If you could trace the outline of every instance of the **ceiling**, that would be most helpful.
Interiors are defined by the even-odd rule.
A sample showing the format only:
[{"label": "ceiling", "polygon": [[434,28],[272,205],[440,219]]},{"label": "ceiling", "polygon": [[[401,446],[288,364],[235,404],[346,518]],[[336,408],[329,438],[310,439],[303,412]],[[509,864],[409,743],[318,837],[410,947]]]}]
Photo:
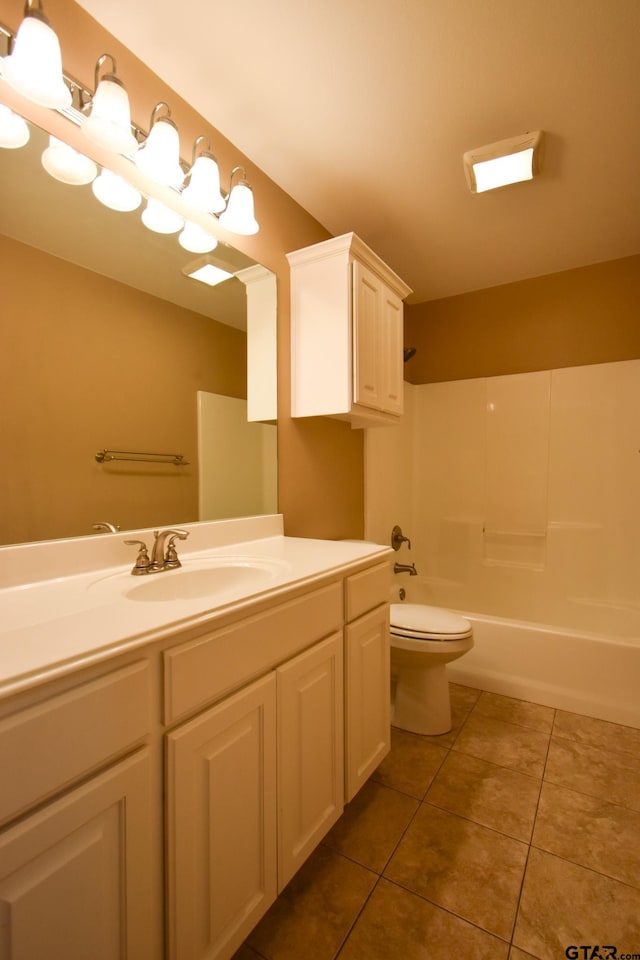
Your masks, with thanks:
[{"label": "ceiling", "polygon": [[[206,0],[139,0],[80,0],[80,5],[126,45],[334,235],[354,230],[414,288],[408,302],[420,302],[640,253],[640,0],[268,0],[216,3]],[[461,157],[468,150],[538,128],[545,132],[544,172],[534,181],[478,195],[468,192]]]}]

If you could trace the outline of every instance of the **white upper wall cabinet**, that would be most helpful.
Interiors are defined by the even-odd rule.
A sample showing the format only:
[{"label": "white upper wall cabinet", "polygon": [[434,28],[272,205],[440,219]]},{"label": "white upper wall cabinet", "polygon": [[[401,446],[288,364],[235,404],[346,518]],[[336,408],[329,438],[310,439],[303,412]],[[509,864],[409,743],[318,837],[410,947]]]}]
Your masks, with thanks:
[{"label": "white upper wall cabinet", "polygon": [[354,428],[395,423],[402,414],[403,384],[403,301],[411,289],[353,233],[345,235],[287,254],[291,269],[292,417],[329,416],[350,421]]}]

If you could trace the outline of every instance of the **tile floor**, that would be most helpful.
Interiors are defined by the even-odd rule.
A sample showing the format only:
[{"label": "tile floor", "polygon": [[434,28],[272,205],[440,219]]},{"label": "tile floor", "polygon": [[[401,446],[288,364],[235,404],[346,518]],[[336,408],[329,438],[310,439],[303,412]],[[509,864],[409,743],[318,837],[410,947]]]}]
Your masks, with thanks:
[{"label": "tile floor", "polygon": [[[640,730],[451,684],[454,730],[441,737],[422,737],[393,729],[391,752],[235,956],[234,960],[509,960],[640,956]],[[571,944],[583,949],[566,953]]]}]

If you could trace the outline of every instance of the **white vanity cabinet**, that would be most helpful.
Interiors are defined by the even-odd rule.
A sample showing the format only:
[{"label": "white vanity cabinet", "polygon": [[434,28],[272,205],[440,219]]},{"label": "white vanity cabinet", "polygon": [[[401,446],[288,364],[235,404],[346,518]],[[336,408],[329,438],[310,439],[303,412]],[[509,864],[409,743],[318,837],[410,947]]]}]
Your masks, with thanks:
[{"label": "white vanity cabinet", "polygon": [[353,427],[364,427],[397,422],[403,408],[403,299],[412,291],[356,234],[351,233],[287,254],[291,271],[292,417],[329,416],[350,421]]},{"label": "white vanity cabinet", "polygon": [[157,960],[161,955],[162,920],[158,849],[160,812],[147,737],[150,727],[149,664],[143,660],[82,683],[32,703],[33,697],[21,698],[0,721],[0,822],[5,826],[0,832],[0,955],[7,960],[32,960],[43,956],[79,960],[88,958]]},{"label": "white vanity cabinet", "polygon": [[340,815],[344,804],[343,767],[343,692],[342,583],[333,583],[260,614],[165,652],[166,713],[168,720],[220,695],[244,678],[263,675],[167,733],[168,923],[170,943],[169,957],[175,960],[199,960],[231,957],[282,889]]}]

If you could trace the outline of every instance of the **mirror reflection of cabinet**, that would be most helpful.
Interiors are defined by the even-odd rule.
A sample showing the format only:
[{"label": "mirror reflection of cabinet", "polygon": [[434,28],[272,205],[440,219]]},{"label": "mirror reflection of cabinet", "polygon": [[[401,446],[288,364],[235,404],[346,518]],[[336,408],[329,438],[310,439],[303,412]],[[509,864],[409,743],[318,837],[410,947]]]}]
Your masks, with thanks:
[{"label": "mirror reflection of cabinet", "polygon": [[352,233],[288,254],[291,271],[292,372],[292,417],[329,416],[347,420],[356,428],[394,423],[402,413],[403,314],[402,301],[411,291],[397,275],[355,235]]}]

